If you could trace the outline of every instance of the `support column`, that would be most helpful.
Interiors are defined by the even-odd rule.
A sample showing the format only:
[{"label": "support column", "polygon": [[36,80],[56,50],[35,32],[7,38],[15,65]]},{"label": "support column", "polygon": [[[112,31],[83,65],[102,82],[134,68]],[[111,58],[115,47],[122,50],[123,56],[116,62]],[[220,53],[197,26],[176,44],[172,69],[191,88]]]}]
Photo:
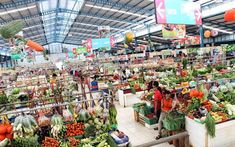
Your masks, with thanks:
[{"label": "support column", "polygon": [[204,47],[204,30],[202,25],[200,25],[200,47]]}]

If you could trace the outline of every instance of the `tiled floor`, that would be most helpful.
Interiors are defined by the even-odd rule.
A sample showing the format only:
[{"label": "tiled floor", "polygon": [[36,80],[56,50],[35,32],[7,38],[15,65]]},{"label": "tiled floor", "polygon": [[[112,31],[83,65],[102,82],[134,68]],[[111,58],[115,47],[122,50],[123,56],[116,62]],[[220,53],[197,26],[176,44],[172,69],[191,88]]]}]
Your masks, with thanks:
[{"label": "tiled floor", "polygon": [[[122,131],[129,136],[131,144],[133,147],[139,145],[153,141],[154,141],[156,134],[157,136],[157,131],[153,130],[154,129],[149,129],[136,122],[135,123],[134,117],[133,110],[131,106],[124,108],[117,103],[116,106],[118,113],[118,118],[117,116],[118,123],[118,127],[120,131]],[[167,144],[163,144],[155,146],[156,147],[174,147],[170,145],[166,143]]]}]

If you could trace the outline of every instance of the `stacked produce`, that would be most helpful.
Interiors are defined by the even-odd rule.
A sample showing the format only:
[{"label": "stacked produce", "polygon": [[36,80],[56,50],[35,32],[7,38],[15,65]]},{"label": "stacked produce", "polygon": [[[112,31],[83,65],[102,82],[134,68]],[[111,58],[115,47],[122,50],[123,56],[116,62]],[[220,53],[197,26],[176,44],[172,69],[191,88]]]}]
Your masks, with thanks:
[{"label": "stacked produce", "polygon": [[2,116],[2,123],[0,125],[0,146],[3,145],[1,146],[7,145],[9,140],[13,138],[13,126],[11,125],[5,115],[3,118]]},{"label": "stacked produce", "polygon": [[82,123],[74,123],[72,124],[67,124],[66,127],[67,132],[66,130],[66,136],[69,137],[77,136],[85,134],[84,133],[84,124]]},{"label": "stacked produce", "polygon": [[[205,123],[207,127],[209,135],[213,137],[215,132],[213,132],[214,128],[217,123],[221,123],[230,120],[234,118],[235,93],[234,78],[235,78],[234,71],[235,70],[234,66],[228,66],[222,62],[214,64],[203,65],[197,64],[199,65],[194,64],[188,68],[190,61],[186,59],[182,59],[179,64],[174,66],[173,68],[167,65],[161,66],[161,68],[156,68],[156,72],[152,75],[156,76],[155,80],[159,80],[160,86],[174,92],[177,99],[179,103],[177,105],[176,110],[180,113],[187,116],[195,121],[203,124]],[[178,128],[174,121],[176,116],[169,113],[165,120],[165,129],[170,130],[176,130],[183,129],[183,124]],[[141,100],[147,101],[152,103],[153,97],[153,93],[152,91],[146,92],[141,96]],[[141,111],[139,110],[144,110],[142,114],[146,114],[145,109],[140,109],[146,107],[141,104],[137,104],[132,107],[139,113],[141,117]],[[195,53],[196,59],[198,61],[203,61],[203,54],[199,54],[196,50],[191,53]]]},{"label": "stacked produce", "polygon": [[14,134],[14,138],[20,138],[29,136],[33,136],[35,132],[38,127],[38,125],[36,121],[33,116],[29,115],[21,114],[19,116],[15,118],[14,126],[13,128]]},{"label": "stacked produce", "polygon": [[54,139],[55,138],[46,137],[44,141],[42,143],[42,147],[59,147],[60,146],[60,142]]}]

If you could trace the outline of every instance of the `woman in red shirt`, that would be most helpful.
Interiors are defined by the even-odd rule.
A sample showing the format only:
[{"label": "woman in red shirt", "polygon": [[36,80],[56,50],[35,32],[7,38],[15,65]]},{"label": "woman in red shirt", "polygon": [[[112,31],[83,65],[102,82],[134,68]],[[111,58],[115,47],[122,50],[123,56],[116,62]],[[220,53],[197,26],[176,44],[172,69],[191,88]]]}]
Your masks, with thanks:
[{"label": "woman in red shirt", "polygon": [[161,101],[161,112],[160,117],[158,123],[158,131],[159,135],[155,138],[157,139],[161,138],[161,134],[163,122],[162,122],[165,118],[167,114],[168,113],[174,109],[176,102],[174,99],[174,94],[171,94],[171,92],[166,90],[164,93],[164,95]]},{"label": "woman in red shirt", "polygon": [[159,83],[156,81],[155,81],[151,84],[153,84],[154,92],[154,97],[153,101],[154,105],[154,114],[156,114],[157,122],[159,118],[161,113],[161,105],[162,95],[162,91],[160,87],[159,88]]}]

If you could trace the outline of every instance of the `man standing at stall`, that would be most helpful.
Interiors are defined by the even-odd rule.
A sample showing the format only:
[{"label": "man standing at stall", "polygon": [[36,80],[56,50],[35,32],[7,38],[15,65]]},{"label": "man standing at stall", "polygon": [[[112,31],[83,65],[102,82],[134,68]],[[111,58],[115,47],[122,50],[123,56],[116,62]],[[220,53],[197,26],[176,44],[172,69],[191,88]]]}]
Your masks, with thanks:
[{"label": "man standing at stall", "polygon": [[[161,112],[161,105],[162,95],[162,91],[160,87],[159,88],[159,83],[157,81],[153,81],[152,86],[153,84],[154,94],[154,101],[153,99],[154,107],[154,114],[156,114],[157,122],[158,122]],[[155,130],[159,129],[157,128],[153,129]]]}]

